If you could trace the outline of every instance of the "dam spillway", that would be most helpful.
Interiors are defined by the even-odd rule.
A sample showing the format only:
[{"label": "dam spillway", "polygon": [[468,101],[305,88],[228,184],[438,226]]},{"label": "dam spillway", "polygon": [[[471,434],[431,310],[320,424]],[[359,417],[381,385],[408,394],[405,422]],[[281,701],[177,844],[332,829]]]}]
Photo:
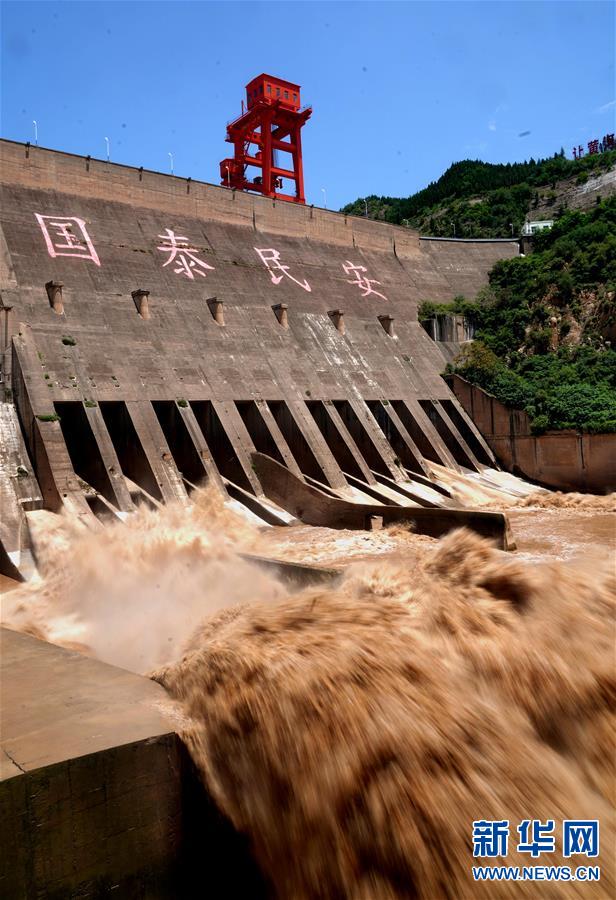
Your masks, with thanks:
[{"label": "dam spillway", "polygon": [[186,501],[193,486],[209,479],[267,521],[278,522],[250,458],[255,451],[269,455],[299,477],[341,497],[365,485],[371,497],[415,474],[426,477],[429,463],[477,470],[494,462],[491,451],[441,376],[443,357],[417,321],[417,305],[424,300],[445,302],[460,294],[472,296],[485,282],[494,262],[518,254],[518,242],[432,242],[407,229],[306,206],[287,204],[222,187],[2,140],[0,144],[1,186],[0,288],[4,399],[15,405],[15,440],[30,460],[22,479],[2,480],[8,511],[3,518],[4,555],[19,564],[23,540],[23,511],[29,504],[92,519],[92,512],[127,513],[139,502]]},{"label": "dam spillway", "polygon": [[[284,465],[289,481],[302,482],[319,508],[343,499],[345,517],[354,515],[359,496],[378,517],[379,506],[416,496],[431,485],[431,466],[477,471],[494,463],[489,448],[441,376],[444,356],[417,321],[417,305],[426,299],[444,302],[482,288],[495,261],[518,254],[517,242],[425,242],[413,231],[323,210],[284,203],[189,180],[5,141],[0,143],[1,195],[0,274],[2,362],[0,484],[0,572],[24,579],[33,571],[27,515],[33,509],[62,511],[94,528],[143,504],[188,503],[194,487],[208,481],[266,523],[286,523],[262,472]],[[171,721],[159,712],[160,692],[150,681],[25,635],[3,631],[4,705],[17,711],[5,732],[0,800],[6,811],[6,846],[22,848],[9,856],[0,879],[9,897],[40,891],[98,896],[112,884],[120,896],[134,896],[135,883],[154,896],[181,896],[178,871],[192,872],[191,835],[200,833],[186,801],[199,787]],[[241,871],[242,848],[224,838],[209,852],[209,870],[219,856]],[[288,564],[303,583],[324,573]],[[55,785],[62,786],[62,808],[55,812]],[[217,819],[207,835],[226,833]],[[64,738],[53,743],[45,724]],[[149,777],[131,779],[143,766]],[[206,802],[198,795],[200,821]]]}]

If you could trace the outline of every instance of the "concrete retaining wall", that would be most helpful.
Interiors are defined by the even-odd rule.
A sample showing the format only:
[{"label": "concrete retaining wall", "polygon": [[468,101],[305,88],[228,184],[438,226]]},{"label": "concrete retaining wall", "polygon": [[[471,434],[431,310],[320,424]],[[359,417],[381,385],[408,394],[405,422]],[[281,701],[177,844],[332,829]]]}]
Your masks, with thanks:
[{"label": "concrete retaining wall", "polygon": [[454,374],[451,379],[454,392],[465,409],[485,437],[503,467],[549,487],[570,491],[586,491],[601,494],[616,490],[616,434],[587,434],[570,431],[549,432],[539,436],[531,435],[529,418],[525,412],[508,408],[483,390]]},{"label": "concrete retaining wall", "polygon": [[217,813],[199,781],[187,753],[164,709],[169,702],[163,689],[150,680],[16,632],[0,629],[2,716],[0,756],[0,894],[4,900],[44,897],[49,899],[114,897],[120,900],[167,900],[205,896],[263,897],[262,884],[241,837]]}]

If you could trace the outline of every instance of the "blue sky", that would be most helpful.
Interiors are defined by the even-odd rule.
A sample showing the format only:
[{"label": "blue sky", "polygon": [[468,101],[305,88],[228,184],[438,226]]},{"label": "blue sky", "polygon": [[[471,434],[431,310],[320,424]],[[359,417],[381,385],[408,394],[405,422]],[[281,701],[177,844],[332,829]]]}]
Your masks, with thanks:
[{"label": "blue sky", "polygon": [[325,187],[328,207],[337,208],[363,194],[407,196],[437,178],[452,162],[469,157],[500,163],[553,154],[615,130],[614,43],[615,25],[614,4],[606,2],[297,2],[2,2],[1,136],[16,140],[33,140],[33,119],[37,120],[40,145],[105,158],[105,136],[110,137],[112,161],[169,172],[171,151],[177,175],[218,183],[218,163],[232,149],[224,141],[226,121],[238,115],[245,84],[262,70],[302,84],[302,101],[313,104],[313,115],[303,131],[307,201],[323,206]]}]

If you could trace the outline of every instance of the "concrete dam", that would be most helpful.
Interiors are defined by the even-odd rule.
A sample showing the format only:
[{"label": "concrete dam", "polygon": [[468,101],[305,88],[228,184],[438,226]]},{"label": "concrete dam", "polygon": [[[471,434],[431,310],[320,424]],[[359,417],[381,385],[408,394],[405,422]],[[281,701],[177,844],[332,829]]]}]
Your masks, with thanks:
[{"label": "concrete dam", "polygon": [[[406,229],[175,177],[5,141],[1,142],[0,329],[2,352],[0,471],[0,574],[11,581],[4,608],[43,571],[41,596],[49,590],[60,603],[73,591],[62,572],[97,571],[102,584],[77,579],[76,603],[100,613],[99,634],[104,641],[128,627],[122,616],[141,594],[133,626],[136,641],[153,628],[170,641],[160,617],[176,618],[197,553],[190,557],[174,595],[167,584],[154,607],[160,569],[122,596],[113,568],[123,569],[118,554],[84,561],[71,541],[78,532],[127,543],[133,512],[144,505],[183,522],[204,483],[255,523],[284,526],[296,521],[358,531],[407,519],[419,534],[438,536],[461,524],[508,544],[506,515],[463,506],[448,493],[444,476],[482,480],[495,465],[491,450],[440,374],[445,356],[416,320],[419,302],[475,295],[496,260],[518,254],[517,242],[429,241]],[[67,642],[33,628],[20,628],[0,628],[3,731],[0,749],[1,894],[8,897],[43,896],[193,897],[206,850],[208,885],[215,895],[265,897],[241,836],[215,810],[182,740],[164,688],[138,673],[152,670],[99,654],[91,643]],[[285,560],[275,551],[260,557],[242,554],[196,565],[196,617],[207,616],[208,583],[240,569],[251,603],[265,570],[279,582],[332,584],[341,572]],[[65,513],[73,536],[42,563],[34,536],[41,510]],[[143,549],[134,533],[127,552],[136,560]],[[60,621],[80,619],[70,607]],[[119,531],[106,524],[129,518]],[[189,554],[192,540],[173,553]],[[212,524],[211,547],[221,537]],[[33,597],[12,605],[26,610]],[[160,570],[172,567],[163,553]],[[270,535],[294,530],[265,528]]]},{"label": "concrete dam", "polygon": [[251,457],[256,452],[267,455],[324,496],[374,503],[413,505],[430,478],[429,463],[478,471],[494,462],[490,449],[440,375],[443,357],[416,320],[421,300],[448,301],[457,294],[474,295],[496,260],[518,254],[517,242],[432,242],[407,229],[115,164],[5,141],[0,144],[2,177],[2,228],[0,264],[4,451],[2,464],[3,564],[10,575],[27,565],[27,533],[23,513],[31,508],[66,509],[87,522],[132,511],[137,503],[186,502],[195,486],[208,479],[268,523],[284,524]]}]

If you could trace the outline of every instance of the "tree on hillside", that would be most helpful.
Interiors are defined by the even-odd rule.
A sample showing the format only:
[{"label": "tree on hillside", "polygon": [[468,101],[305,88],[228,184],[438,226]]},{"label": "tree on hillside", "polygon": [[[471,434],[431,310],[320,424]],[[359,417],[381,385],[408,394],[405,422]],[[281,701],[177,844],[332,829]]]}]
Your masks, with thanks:
[{"label": "tree on hillside", "polygon": [[445,221],[456,221],[456,233],[464,236],[483,237],[509,236],[511,223],[517,231],[523,222],[532,201],[536,209],[543,195],[547,204],[558,181],[573,177],[587,177],[591,173],[612,168],[616,163],[616,150],[572,160],[566,159],[563,148],[552,157],[520,163],[492,164],[476,160],[465,160],[454,164],[435,182],[412,196],[405,198],[371,196],[359,199],[341,209],[344,214],[364,216],[368,203],[369,217],[418,229],[420,233],[441,236],[452,233],[446,229]]}]

